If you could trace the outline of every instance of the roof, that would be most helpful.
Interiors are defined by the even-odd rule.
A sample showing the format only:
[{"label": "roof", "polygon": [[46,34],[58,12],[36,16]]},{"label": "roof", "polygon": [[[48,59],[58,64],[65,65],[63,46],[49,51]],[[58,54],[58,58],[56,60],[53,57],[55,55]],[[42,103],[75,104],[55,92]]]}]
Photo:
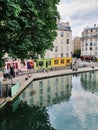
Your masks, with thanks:
[{"label": "roof", "polygon": [[71,27],[70,26],[66,26],[62,24],[58,24],[58,29],[60,30],[71,31]]},{"label": "roof", "polygon": [[98,27],[96,26],[92,26],[94,27],[86,27],[84,30],[96,29],[98,29]]}]

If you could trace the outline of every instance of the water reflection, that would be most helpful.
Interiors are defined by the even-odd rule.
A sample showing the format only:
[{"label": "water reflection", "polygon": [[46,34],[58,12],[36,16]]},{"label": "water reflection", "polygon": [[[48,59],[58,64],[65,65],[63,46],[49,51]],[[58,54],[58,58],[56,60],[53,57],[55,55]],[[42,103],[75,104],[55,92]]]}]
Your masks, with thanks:
[{"label": "water reflection", "polygon": [[98,93],[98,81],[97,76],[98,78],[98,72],[96,71],[92,71],[87,73],[82,73],[81,76],[81,81],[83,88],[87,91],[89,91],[93,93],[96,92]]},{"label": "water reflection", "polygon": [[35,81],[30,84],[27,88],[12,104],[7,106],[6,108],[1,111],[0,112],[0,130],[39,130],[54,130],[53,126],[51,126],[49,118],[49,114],[48,116],[46,107],[54,104],[58,104],[63,101],[67,101],[68,102],[71,95],[72,83],[72,77],[70,74],[69,76],[65,76],[52,78],[41,80]]},{"label": "water reflection", "polygon": [[32,82],[22,94],[11,104],[1,111],[0,112],[0,130],[17,130],[15,129],[22,130],[73,130],[97,130],[98,128],[98,78],[97,80],[98,75],[98,71],[92,71],[94,72],[90,72],[84,73],[64,76],[40,80]]},{"label": "water reflection", "polygon": [[[71,97],[69,102],[62,102],[59,104],[54,105],[50,107],[47,107],[47,111],[49,115],[50,121],[53,127],[57,130],[97,130],[98,128],[98,94],[92,92],[93,89],[89,89],[89,87],[87,88],[85,92],[85,85],[82,78],[84,78],[84,82],[85,80],[85,76],[83,77],[84,74],[89,75],[89,73],[74,75],[72,78],[72,88]],[[97,71],[93,73],[91,73],[92,80],[91,81],[93,82],[91,86],[91,88],[94,88],[94,83],[96,78],[96,84],[97,82],[97,77],[98,73]],[[90,85],[88,81],[88,86]],[[95,90],[97,90],[96,88]],[[97,89],[97,86],[96,87]]]},{"label": "water reflection", "polygon": [[25,102],[26,103],[20,102],[16,111],[14,113],[12,108],[11,106],[4,110],[5,111],[0,112],[0,130],[18,130],[16,129],[21,130],[54,130],[53,128],[49,122],[49,118],[47,112],[46,113],[45,107],[39,108],[39,106],[35,106],[35,105],[31,107]]},{"label": "water reflection", "polygon": [[71,95],[72,84],[71,79],[72,81],[72,76],[70,75],[68,76],[64,76],[53,78],[46,79],[42,80],[35,81],[30,84],[30,85],[20,96],[20,101],[21,99],[24,103],[26,100],[29,105],[36,104],[40,106],[46,106],[61,102],[61,101],[65,100],[68,101]]}]

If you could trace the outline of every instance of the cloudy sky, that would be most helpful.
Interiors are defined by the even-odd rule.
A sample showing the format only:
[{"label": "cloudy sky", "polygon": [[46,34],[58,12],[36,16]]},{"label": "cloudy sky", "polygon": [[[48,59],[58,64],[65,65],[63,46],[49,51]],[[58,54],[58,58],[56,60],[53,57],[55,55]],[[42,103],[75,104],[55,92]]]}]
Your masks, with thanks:
[{"label": "cloudy sky", "polygon": [[91,27],[92,27],[95,23],[97,27],[98,25],[98,0],[61,0],[58,6],[58,10],[60,13],[61,18],[61,22],[68,22],[66,21],[70,22],[70,23],[72,30],[73,37],[77,36],[81,36],[81,32],[82,32],[84,28],[88,26]]}]

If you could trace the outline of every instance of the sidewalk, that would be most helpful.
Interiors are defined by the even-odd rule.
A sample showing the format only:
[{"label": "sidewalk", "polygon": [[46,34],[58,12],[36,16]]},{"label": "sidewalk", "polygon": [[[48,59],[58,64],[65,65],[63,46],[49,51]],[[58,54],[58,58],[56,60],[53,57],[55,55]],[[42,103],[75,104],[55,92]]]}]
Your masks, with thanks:
[{"label": "sidewalk", "polygon": [[[19,95],[28,85],[29,84],[34,80],[42,79],[52,77],[71,74],[77,73],[88,72],[94,70],[98,70],[98,67],[96,67],[93,69],[90,67],[86,67],[84,68],[79,68],[78,71],[73,71],[70,69],[60,70],[45,72],[35,73],[29,74],[29,76],[28,80],[26,80],[27,76],[27,74],[25,75],[17,76],[13,78],[13,83],[15,84],[18,80],[20,84],[19,89],[17,93],[14,97],[6,97],[0,98],[0,108],[4,106],[7,102],[11,101]],[[6,79],[8,80],[2,81],[3,86],[4,85],[11,84],[11,79]]]}]

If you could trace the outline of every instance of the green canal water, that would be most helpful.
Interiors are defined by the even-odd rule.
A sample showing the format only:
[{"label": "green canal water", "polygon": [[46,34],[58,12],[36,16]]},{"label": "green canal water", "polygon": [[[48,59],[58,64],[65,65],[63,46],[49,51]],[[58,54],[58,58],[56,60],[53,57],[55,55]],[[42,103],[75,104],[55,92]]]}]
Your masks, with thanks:
[{"label": "green canal water", "polygon": [[10,104],[9,104],[4,108],[0,110],[0,130],[98,130],[98,73],[97,71],[91,72],[83,73],[75,75],[70,75],[46,79],[33,81],[20,95],[17,99]]}]

